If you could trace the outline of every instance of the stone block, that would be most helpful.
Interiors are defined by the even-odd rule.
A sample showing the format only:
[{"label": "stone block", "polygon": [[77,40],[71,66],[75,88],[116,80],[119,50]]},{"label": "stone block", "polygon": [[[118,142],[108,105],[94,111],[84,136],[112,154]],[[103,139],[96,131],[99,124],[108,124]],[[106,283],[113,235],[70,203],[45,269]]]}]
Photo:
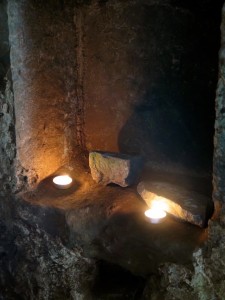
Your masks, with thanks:
[{"label": "stone block", "polygon": [[146,183],[141,181],[138,185],[137,190],[140,195],[149,207],[151,207],[153,201],[159,201],[163,203],[164,210],[170,214],[180,219],[201,227],[206,227],[208,219],[213,209],[213,203],[210,198],[191,190],[187,190],[179,186],[163,182],[152,182]]},{"label": "stone block", "polygon": [[134,156],[117,153],[101,152],[95,151],[97,152],[89,152],[89,164],[91,171],[92,178],[98,183],[105,185],[110,183],[114,183],[124,187],[134,184],[137,180],[141,172],[143,165],[143,159],[139,156]]}]

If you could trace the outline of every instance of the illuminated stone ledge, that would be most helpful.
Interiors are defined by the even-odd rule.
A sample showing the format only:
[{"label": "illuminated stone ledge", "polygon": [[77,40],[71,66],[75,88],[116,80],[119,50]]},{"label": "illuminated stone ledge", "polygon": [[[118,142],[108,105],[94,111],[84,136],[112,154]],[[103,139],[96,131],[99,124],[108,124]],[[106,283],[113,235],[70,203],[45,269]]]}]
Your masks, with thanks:
[{"label": "illuminated stone ledge", "polygon": [[137,188],[138,192],[143,199],[150,208],[153,201],[158,201],[162,202],[165,211],[176,217],[180,219],[191,223],[198,226],[203,227],[207,226],[207,222],[209,218],[212,213],[213,204],[211,199],[194,191],[187,190],[181,187],[167,183],[161,182],[151,182],[147,183],[143,182],[140,182]]}]

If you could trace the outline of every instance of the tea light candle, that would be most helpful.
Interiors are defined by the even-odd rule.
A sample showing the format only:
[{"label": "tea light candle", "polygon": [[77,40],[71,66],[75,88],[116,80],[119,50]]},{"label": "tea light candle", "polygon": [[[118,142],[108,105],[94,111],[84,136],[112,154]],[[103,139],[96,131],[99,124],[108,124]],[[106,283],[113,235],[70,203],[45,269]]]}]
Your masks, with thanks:
[{"label": "tea light candle", "polygon": [[66,189],[70,187],[72,183],[72,178],[70,176],[66,175],[59,175],[61,176],[57,176],[53,178],[53,182],[56,187],[60,189]]},{"label": "tea light candle", "polygon": [[150,222],[155,224],[160,223],[163,219],[164,218],[166,217],[166,213],[165,211],[154,208],[153,208],[151,209],[150,209],[146,211],[145,210],[145,215],[149,220]]},{"label": "tea light candle", "polygon": [[167,215],[164,209],[165,209],[165,207],[164,203],[157,201],[153,201],[152,206],[152,208],[146,211],[145,210],[145,215],[151,223],[156,224],[162,222],[163,220],[166,216]]}]

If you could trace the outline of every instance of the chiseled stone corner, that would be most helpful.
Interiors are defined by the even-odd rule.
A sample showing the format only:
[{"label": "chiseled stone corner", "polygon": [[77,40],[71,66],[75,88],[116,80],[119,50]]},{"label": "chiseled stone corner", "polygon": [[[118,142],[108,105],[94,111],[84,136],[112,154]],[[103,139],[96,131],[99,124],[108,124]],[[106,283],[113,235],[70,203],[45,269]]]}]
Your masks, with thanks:
[{"label": "chiseled stone corner", "polygon": [[134,184],[137,180],[141,172],[143,165],[143,159],[139,156],[134,156],[117,153],[101,152],[89,152],[89,164],[91,171],[92,178],[98,183],[105,185],[110,183],[114,183],[124,187]]}]

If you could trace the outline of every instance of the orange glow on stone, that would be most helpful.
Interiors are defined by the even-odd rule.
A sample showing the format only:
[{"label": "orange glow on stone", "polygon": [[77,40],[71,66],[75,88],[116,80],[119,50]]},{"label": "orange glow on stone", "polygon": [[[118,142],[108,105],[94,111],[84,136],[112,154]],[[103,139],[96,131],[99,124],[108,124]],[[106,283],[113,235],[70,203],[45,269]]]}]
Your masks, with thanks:
[{"label": "orange glow on stone", "polygon": [[158,223],[159,223],[166,217],[167,213],[164,211],[167,210],[167,206],[163,201],[155,199],[152,203],[152,207],[149,210],[145,211],[145,215],[149,220],[150,222],[155,224]]}]

